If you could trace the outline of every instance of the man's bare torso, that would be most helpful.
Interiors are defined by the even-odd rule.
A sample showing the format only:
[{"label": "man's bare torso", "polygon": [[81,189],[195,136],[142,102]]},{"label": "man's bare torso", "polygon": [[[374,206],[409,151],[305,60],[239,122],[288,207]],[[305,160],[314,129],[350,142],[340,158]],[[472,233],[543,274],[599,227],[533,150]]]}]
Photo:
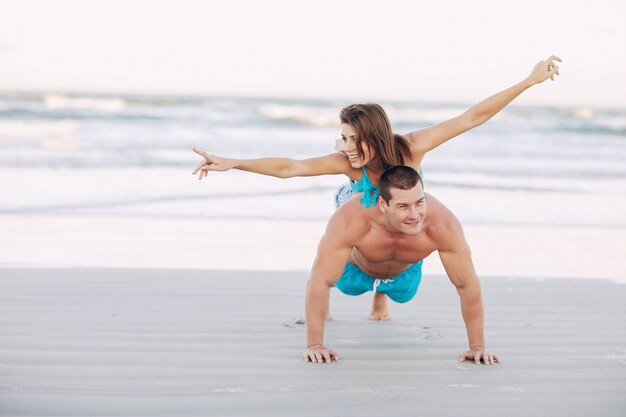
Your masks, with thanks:
[{"label": "man's bare torso", "polygon": [[359,207],[358,197],[345,204],[350,204],[349,216],[353,217],[354,221],[369,223],[367,228],[359,227],[358,230],[366,229],[366,232],[349,236],[353,247],[349,262],[357,266],[367,274],[380,279],[386,279],[397,275],[409,267],[430,255],[433,251],[441,249],[438,245],[442,227],[441,221],[445,216],[447,209],[431,196],[429,196],[428,211],[421,231],[416,235],[408,235],[401,233],[390,233],[381,222],[381,218],[378,207],[371,207],[367,209]]}]

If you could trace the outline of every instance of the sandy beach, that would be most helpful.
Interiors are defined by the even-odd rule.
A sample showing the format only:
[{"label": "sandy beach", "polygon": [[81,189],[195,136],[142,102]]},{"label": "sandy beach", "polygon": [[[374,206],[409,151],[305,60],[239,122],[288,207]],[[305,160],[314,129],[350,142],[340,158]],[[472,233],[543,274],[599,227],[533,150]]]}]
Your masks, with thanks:
[{"label": "sandy beach", "polygon": [[626,315],[624,275],[624,230],[604,228],[555,228],[467,225],[465,229],[482,283],[486,312],[486,337],[489,349],[502,357],[503,363],[490,368],[456,360],[467,343],[456,290],[438,270],[438,260],[429,258],[419,294],[409,304],[392,304],[392,322],[367,321],[371,297],[348,297],[333,290],[330,301],[334,320],[327,325],[326,342],[341,354],[340,362],[318,365],[302,362],[306,327],[298,322],[303,318],[303,295],[315,247],[324,227],[324,222],[182,219],[79,216],[0,216],[0,416],[378,416],[479,416],[622,416],[626,405]]},{"label": "sandy beach", "polygon": [[305,341],[305,327],[296,322],[303,317],[302,299],[307,272],[117,269],[4,269],[0,283],[0,405],[1,415],[14,416],[322,416],[422,415],[427,416],[538,416],[623,416],[626,372],[625,286],[602,280],[579,280],[483,279],[483,292],[487,308],[486,335],[490,350],[502,356],[503,364],[487,367],[456,361],[457,355],[467,346],[455,290],[442,276],[428,276],[413,303],[392,306],[394,318],[391,322],[373,322],[366,319],[371,297],[349,297],[333,292],[331,302],[334,318],[327,326],[326,342],[342,354],[339,362],[322,365],[306,364],[301,358]]},{"label": "sandy beach", "polygon": [[[0,0],[0,417],[626,417],[626,55],[618,53],[626,42],[626,1],[572,2],[526,2],[514,12],[494,2],[319,2],[299,5],[280,1],[250,2],[105,2]],[[425,199],[416,201],[419,223],[405,197],[361,238],[361,255],[374,262],[386,253],[373,253],[389,242],[389,264],[372,265],[375,289],[406,285],[391,275],[400,261],[433,244],[440,248],[459,291],[451,283],[436,252],[424,259],[418,294],[404,305],[389,301],[390,321],[369,320],[373,294],[351,297],[332,289],[324,343],[339,353],[340,360],[329,364],[306,363],[305,292],[320,240],[349,187],[368,199],[385,192],[384,170],[399,163],[420,170],[422,191],[437,198],[461,223],[482,288],[484,335],[475,283],[465,249],[450,213]],[[457,360],[469,347],[459,292],[475,345],[484,336],[487,351],[503,361],[491,367]],[[358,234],[359,221],[348,213],[327,252]],[[411,243],[381,231],[410,233],[425,225],[433,234]],[[410,176],[400,175],[390,187],[409,188]],[[320,261],[320,271],[337,271],[343,266]]]}]

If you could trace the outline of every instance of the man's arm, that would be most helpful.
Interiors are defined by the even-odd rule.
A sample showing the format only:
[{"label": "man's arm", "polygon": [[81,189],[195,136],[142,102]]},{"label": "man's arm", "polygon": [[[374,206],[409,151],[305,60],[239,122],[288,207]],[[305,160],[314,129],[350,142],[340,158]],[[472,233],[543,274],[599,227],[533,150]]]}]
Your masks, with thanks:
[{"label": "man's arm", "polygon": [[[340,277],[352,250],[350,225],[345,222],[343,213],[337,212],[330,220],[325,233],[319,244],[316,258],[313,265],[306,292],[305,307],[307,334],[307,349],[304,354],[304,360],[308,362],[321,363],[339,359],[338,353],[331,349],[324,346],[324,325],[328,310],[330,289]],[[348,207],[342,207],[341,211]]]},{"label": "man's arm", "polygon": [[460,355],[459,360],[473,359],[476,364],[480,364],[481,358],[487,366],[501,361],[496,355],[489,354],[485,349],[484,328],[484,314],[480,283],[472,262],[470,249],[465,239],[461,224],[450,212],[450,219],[444,232],[444,249],[439,251],[439,255],[448,276],[455,286],[460,297],[462,313],[466,327],[468,338],[469,350]]}]

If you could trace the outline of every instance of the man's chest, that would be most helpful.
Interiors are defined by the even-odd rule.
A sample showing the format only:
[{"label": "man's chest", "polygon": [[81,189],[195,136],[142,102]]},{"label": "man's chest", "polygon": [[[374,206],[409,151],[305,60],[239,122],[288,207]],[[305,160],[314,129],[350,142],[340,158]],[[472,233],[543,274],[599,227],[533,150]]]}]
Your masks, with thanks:
[{"label": "man's chest", "polygon": [[426,235],[394,237],[376,235],[372,235],[364,238],[356,248],[360,254],[367,260],[371,262],[379,262],[392,261],[408,263],[415,263],[425,258],[436,249],[434,244]]}]

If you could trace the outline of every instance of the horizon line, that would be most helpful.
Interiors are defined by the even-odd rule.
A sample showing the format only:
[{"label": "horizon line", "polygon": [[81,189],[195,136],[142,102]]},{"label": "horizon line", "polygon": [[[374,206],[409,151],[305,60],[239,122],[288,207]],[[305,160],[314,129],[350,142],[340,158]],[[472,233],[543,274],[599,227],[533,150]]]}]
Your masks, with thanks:
[{"label": "horizon line", "polygon": [[[155,91],[147,92],[127,90],[108,90],[69,88],[22,88],[8,89],[0,87],[0,95],[25,94],[55,94],[78,95],[113,96],[117,95],[122,96],[176,97],[211,98],[217,99],[221,98],[277,100],[312,101],[316,100],[323,101],[342,101],[350,103],[365,102],[385,102],[414,103],[444,105],[455,105],[472,106],[480,101],[458,100],[416,99],[393,97],[382,97],[374,100],[371,98],[339,96],[318,96],[290,95],[274,96],[261,93],[250,93],[246,94],[217,92],[212,93],[179,91],[181,92],[165,91],[159,92]],[[605,110],[626,110],[626,105],[609,104],[567,103],[540,103],[534,102],[518,103],[514,101],[507,106],[522,107],[526,106],[554,108],[587,108]]]}]

